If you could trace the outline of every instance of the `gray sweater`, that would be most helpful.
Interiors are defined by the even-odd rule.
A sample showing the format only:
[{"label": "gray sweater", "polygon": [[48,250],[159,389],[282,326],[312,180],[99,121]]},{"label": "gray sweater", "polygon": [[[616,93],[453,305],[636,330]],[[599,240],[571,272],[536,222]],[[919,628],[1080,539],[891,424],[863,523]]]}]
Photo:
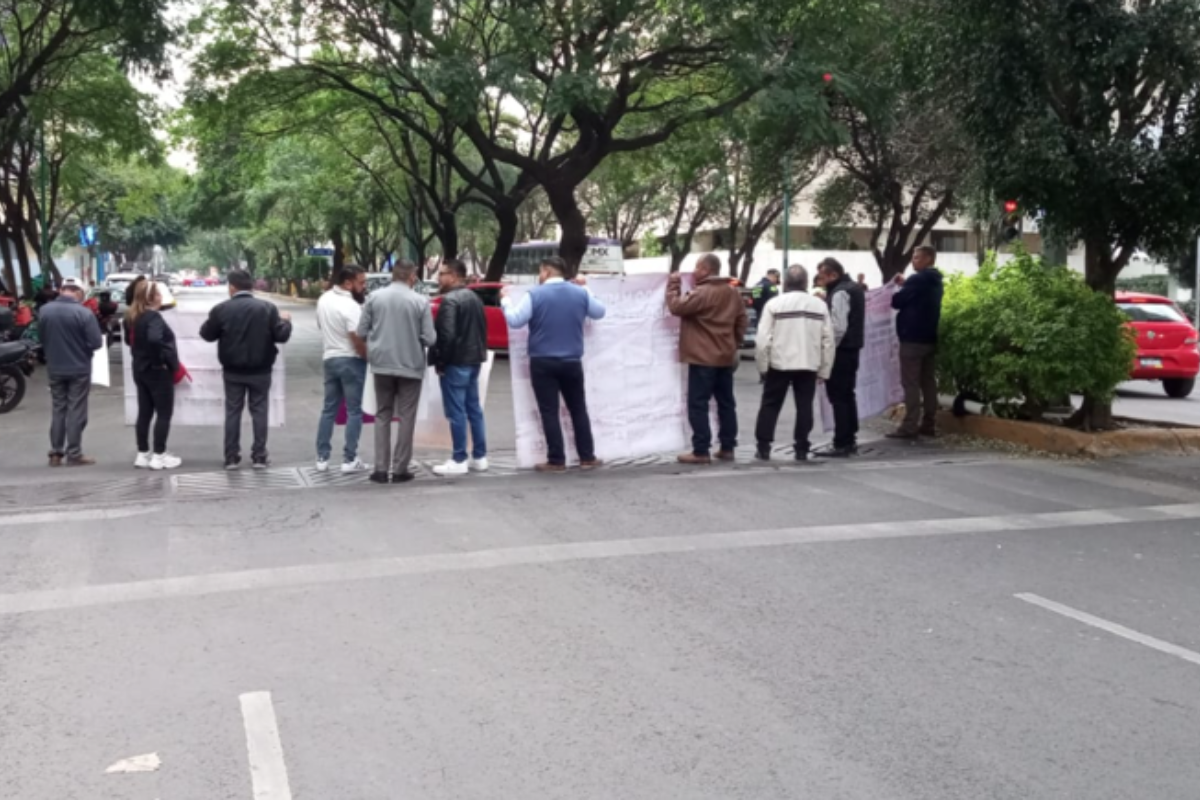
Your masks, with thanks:
[{"label": "gray sweater", "polygon": [[38,332],[46,358],[48,376],[53,379],[91,377],[94,352],[104,345],[99,323],[94,313],[75,299],[63,295],[54,301],[44,305],[39,313]]},{"label": "gray sweater", "polygon": [[429,300],[402,283],[393,284],[370,295],[363,309],[357,333],[367,344],[368,361],[374,373],[422,380],[427,368],[426,349],[436,344],[436,335]]}]

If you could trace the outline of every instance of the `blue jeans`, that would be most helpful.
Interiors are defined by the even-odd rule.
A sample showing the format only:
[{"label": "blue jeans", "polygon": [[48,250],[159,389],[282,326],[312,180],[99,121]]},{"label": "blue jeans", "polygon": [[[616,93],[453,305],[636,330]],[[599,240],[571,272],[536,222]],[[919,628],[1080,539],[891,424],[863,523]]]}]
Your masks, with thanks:
[{"label": "blue jeans", "polygon": [[338,357],[324,360],[324,402],[317,435],[317,451],[319,461],[329,461],[332,451],[332,436],[339,408],[344,399],[347,411],[347,422],[345,430],[344,462],[353,463],[358,458],[358,447],[363,421],[362,401],[367,367],[366,360],[354,357]]},{"label": "blue jeans", "polygon": [[440,379],[444,413],[450,425],[453,447],[453,460],[459,464],[467,460],[468,422],[473,446],[471,457],[477,460],[487,457],[485,420],[479,398],[478,381],[481,369],[479,365],[465,366],[450,365],[445,367]]},{"label": "blue jeans", "polygon": [[692,429],[693,453],[699,456],[710,455],[712,436],[709,418],[710,401],[715,398],[717,403],[719,430],[718,437],[722,451],[732,451],[737,448],[738,422],[734,389],[734,369],[730,367],[720,367],[688,365],[688,395],[687,402],[689,423]]}]

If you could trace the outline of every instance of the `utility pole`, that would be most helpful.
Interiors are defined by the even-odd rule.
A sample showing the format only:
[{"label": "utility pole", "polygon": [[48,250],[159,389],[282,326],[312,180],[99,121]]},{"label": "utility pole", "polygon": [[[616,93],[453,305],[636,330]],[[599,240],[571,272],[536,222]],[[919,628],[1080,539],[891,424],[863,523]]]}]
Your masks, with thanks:
[{"label": "utility pole", "polygon": [[788,266],[788,252],[790,248],[790,222],[791,186],[790,161],[784,164],[783,210],[782,251],[782,273],[786,274]]}]

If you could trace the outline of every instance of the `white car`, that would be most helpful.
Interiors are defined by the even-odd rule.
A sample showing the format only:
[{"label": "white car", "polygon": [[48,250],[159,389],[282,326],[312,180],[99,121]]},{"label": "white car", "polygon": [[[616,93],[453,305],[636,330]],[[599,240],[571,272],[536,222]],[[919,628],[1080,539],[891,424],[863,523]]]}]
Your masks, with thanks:
[{"label": "white car", "polygon": [[[119,293],[123,302],[124,293],[128,286],[139,277],[148,277],[138,273],[112,273],[105,278],[105,286]],[[153,278],[157,284],[163,302],[162,307],[166,309],[176,307],[177,302],[172,292],[166,275],[160,275]]]}]

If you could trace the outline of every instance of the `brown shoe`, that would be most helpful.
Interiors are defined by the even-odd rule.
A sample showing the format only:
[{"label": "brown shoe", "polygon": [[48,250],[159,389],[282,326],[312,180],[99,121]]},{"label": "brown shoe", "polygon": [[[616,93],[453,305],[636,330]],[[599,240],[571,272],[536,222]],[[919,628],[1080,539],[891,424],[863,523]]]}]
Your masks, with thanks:
[{"label": "brown shoe", "polygon": [[62,454],[56,453],[49,453],[48,456],[49,462],[49,466],[53,468],[61,467],[63,465],[64,457]]},{"label": "brown shoe", "polygon": [[588,471],[596,469],[603,466],[604,461],[594,458],[593,459],[582,461],[580,463],[580,469],[584,471]]},{"label": "brown shoe", "polygon": [[82,467],[95,465],[97,463],[95,459],[83,455],[73,458],[68,458],[65,463],[69,467]]},{"label": "brown shoe", "polygon": [[719,450],[716,454],[716,458],[723,461],[736,461],[736,456],[735,451],[729,450]]},{"label": "brown shoe", "polygon": [[708,455],[698,455],[694,453],[685,453],[678,456],[678,462],[682,464],[693,465],[711,465],[713,459]]},{"label": "brown shoe", "polygon": [[542,463],[535,466],[535,471],[543,473],[564,473],[567,469],[565,465],[546,463]]}]

